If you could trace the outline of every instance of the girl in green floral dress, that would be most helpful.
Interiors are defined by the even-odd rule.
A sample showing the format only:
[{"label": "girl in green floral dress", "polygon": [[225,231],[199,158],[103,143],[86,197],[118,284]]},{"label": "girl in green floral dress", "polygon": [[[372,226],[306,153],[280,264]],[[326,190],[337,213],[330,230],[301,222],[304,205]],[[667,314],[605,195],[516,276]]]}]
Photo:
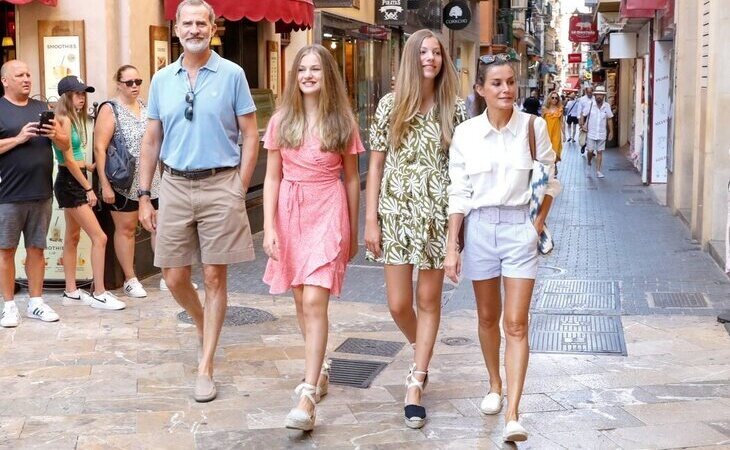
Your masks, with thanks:
[{"label": "girl in green floral dress", "polygon": [[[464,101],[457,97],[458,83],[457,74],[441,37],[429,30],[418,30],[406,42],[394,92],[386,95],[380,100],[370,135],[370,163],[367,181],[365,239],[368,258],[384,263],[388,304],[393,318],[415,350],[414,361],[406,378],[405,423],[412,428],[421,428],[425,422],[425,410],[420,404],[440,320],[447,224],[448,149],[455,126],[467,119]],[[419,271],[416,292],[417,315],[413,307],[413,267]]]}]

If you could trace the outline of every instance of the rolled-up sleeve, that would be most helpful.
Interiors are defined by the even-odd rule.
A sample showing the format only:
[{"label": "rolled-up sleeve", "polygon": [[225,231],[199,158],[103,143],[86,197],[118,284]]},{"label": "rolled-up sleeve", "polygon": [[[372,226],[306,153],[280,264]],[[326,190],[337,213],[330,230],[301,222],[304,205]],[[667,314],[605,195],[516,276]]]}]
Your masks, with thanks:
[{"label": "rolled-up sleeve", "polygon": [[470,212],[470,202],[473,193],[473,189],[467,173],[465,169],[465,160],[464,155],[460,146],[461,137],[460,128],[457,127],[453,137],[449,152],[449,169],[450,183],[447,189],[449,199],[448,210],[448,215],[460,213],[466,215]]},{"label": "rolled-up sleeve", "polygon": [[539,117],[535,121],[536,149],[536,159],[543,164],[550,166],[550,178],[545,194],[555,198],[559,195],[562,189],[560,182],[555,176],[555,170],[556,154],[552,147],[552,145],[547,130],[547,125],[545,120]]}]

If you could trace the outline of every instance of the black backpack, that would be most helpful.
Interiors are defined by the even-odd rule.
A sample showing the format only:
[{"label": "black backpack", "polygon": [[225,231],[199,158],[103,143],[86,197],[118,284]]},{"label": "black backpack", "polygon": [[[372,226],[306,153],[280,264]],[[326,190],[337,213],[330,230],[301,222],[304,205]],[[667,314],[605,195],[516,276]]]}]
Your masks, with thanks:
[{"label": "black backpack", "polygon": [[[124,190],[128,189],[132,186],[135,173],[136,161],[133,155],[128,151],[128,147],[122,131],[118,133],[114,133],[121,137],[120,142],[113,136],[106,153],[106,160],[104,170],[107,177],[111,185],[116,188]],[[107,103],[111,105],[115,118],[115,128],[119,126],[117,106],[113,101],[106,101],[99,106],[99,108]]]}]

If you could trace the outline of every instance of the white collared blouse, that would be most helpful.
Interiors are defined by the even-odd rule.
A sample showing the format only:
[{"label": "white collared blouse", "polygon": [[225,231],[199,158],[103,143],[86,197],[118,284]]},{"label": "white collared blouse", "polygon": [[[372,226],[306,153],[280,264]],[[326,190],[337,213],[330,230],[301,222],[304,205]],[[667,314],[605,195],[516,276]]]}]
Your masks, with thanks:
[{"label": "white collared blouse", "polygon": [[[495,129],[489,121],[485,112],[457,126],[450,146],[449,163],[450,184],[448,188],[449,201],[448,214],[460,213],[467,215],[471,210],[491,206],[518,206],[528,204],[530,199],[529,183],[533,164],[528,141],[528,127],[530,115],[514,108],[511,119],[501,131]],[[538,117],[534,122],[536,145],[536,159],[544,164],[552,166],[550,173],[554,173],[556,155],[552,148],[545,120]],[[561,191],[560,182],[552,175],[545,194],[555,198]]]}]

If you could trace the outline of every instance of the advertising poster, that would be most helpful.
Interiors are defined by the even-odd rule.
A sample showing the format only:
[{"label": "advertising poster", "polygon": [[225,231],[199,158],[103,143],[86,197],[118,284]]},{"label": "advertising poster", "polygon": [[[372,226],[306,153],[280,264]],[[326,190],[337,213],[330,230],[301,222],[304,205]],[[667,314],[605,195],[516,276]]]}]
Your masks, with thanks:
[{"label": "advertising poster", "polygon": [[[54,195],[53,202],[52,216],[46,241],[47,247],[44,253],[45,259],[45,281],[61,281],[65,280],[63,264],[63,243],[65,232],[64,211],[60,209]],[[82,229],[76,257],[76,281],[82,282],[93,279],[91,264],[91,240]],[[26,280],[25,265],[26,253],[22,235],[15,259],[16,279]],[[86,159],[90,164],[92,156],[87,149]],[[53,176],[54,182],[57,174],[57,165],[54,164]]]},{"label": "advertising poster", "polygon": [[57,86],[59,81],[66,76],[71,75],[82,77],[81,70],[80,36],[44,36],[43,42],[44,86],[45,91],[44,95],[46,99],[55,99],[58,97]]},{"label": "advertising poster", "polygon": [[156,40],[153,42],[154,54],[154,67],[153,69],[155,73],[165,67],[169,63],[168,56],[169,53],[168,48],[168,42],[165,40]]}]

